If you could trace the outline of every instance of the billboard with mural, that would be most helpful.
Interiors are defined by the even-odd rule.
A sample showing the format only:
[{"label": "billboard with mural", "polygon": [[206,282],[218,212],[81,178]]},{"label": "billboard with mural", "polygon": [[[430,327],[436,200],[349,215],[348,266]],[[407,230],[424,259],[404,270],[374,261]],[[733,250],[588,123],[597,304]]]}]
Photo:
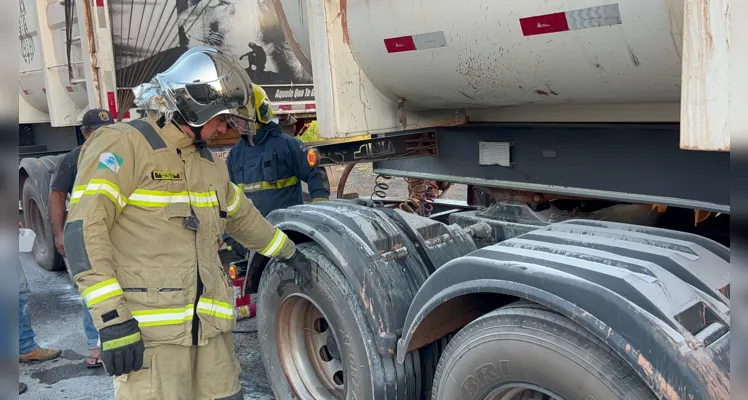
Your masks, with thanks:
[{"label": "billboard with mural", "polygon": [[285,0],[110,0],[109,7],[111,19],[120,107],[133,105],[130,88],[147,81],[157,73],[166,69],[190,47],[205,45],[220,48],[236,56],[245,67],[252,81],[264,87],[272,102],[314,102],[311,65],[308,55],[309,44],[304,12],[301,2]]}]

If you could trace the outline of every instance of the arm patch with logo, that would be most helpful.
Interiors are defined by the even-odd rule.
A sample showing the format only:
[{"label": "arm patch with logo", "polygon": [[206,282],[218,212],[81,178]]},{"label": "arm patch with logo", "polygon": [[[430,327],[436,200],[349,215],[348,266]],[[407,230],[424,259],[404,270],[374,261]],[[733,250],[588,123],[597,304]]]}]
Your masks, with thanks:
[{"label": "arm patch with logo", "polygon": [[182,180],[182,176],[180,172],[171,171],[165,170],[154,170],[151,175],[153,180],[163,180],[180,181]]}]

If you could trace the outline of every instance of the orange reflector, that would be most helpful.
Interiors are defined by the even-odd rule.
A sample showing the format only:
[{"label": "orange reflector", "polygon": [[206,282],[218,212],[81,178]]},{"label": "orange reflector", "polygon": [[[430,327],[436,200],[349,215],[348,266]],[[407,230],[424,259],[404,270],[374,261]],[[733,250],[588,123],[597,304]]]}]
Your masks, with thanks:
[{"label": "orange reflector", "polygon": [[236,279],[237,275],[237,272],[235,266],[231,265],[229,268],[229,275],[231,279]]},{"label": "orange reflector", "polygon": [[694,226],[696,226],[700,223],[706,220],[712,213],[709,211],[694,209],[695,215]]},{"label": "orange reflector", "polygon": [[318,159],[319,157],[318,150],[314,149],[309,149],[307,152],[307,161],[309,165],[315,167],[318,163]]}]

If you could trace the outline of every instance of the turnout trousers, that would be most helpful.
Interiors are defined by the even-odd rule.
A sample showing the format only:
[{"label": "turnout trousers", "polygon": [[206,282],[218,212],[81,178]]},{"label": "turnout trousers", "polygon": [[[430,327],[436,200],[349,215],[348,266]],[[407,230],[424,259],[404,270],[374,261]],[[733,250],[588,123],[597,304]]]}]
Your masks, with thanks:
[{"label": "turnout trousers", "polygon": [[145,348],[143,369],[114,378],[115,400],[242,400],[243,396],[238,374],[240,367],[236,356],[231,331],[207,340],[206,346],[191,346],[164,344]]}]

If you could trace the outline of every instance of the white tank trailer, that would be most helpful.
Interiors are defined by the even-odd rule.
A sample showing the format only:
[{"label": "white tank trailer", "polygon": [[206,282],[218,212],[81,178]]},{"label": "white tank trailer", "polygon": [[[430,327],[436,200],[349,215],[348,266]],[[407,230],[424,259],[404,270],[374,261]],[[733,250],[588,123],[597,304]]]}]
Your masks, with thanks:
[{"label": "white tank trailer", "polygon": [[[728,106],[729,46],[728,1],[640,0],[462,1],[458,3],[444,0],[367,1],[349,0],[308,0],[312,10],[308,18],[318,103],[325,110],[318,116],[321,134],[332,137],[403,129],[397,110],[398,99],[405,104],[407,129],[429,126],[459,125],[474,122],[683,122],[682,148],[729,152]],[[294,30],[294,37],[303,37],[306,32]]]},{"label": "white tank trailer", "polygon": [[291,24],[295,38],[309,32],[319,131],[321,137],[342,138],[363,133],[389,135],[403,132],[430,134],[437,139],[431,157],[395,160],[424,153],[399,145],[396,139],[367,144],[346,156],[343,147],[321,147],[321,162],[375,161],[375,171],[388,176],[404,176],[525,192],[675,206],[729,213],[729,186],[726,178],[729,166],[730,134],[730,69],[738,68],[729,46],[729,4],[728,0],[470,1],[419,0],[387,1],[341,0],[307,0],[306,26]]}]

